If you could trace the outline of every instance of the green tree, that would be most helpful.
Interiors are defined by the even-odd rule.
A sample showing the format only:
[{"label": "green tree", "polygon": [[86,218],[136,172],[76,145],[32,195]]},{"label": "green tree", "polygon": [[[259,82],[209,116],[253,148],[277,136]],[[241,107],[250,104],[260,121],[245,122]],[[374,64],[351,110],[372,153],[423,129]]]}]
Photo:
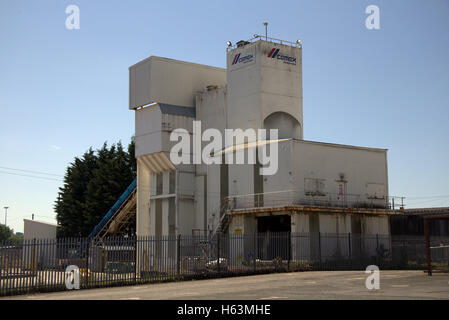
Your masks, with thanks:
[{"label": "green tree", "polygon": [[0,224],[0,241],[2,241],[9,240],[13,235],[14,234],[12,229],[11,229],[7,226],[3,224]]},{"label": "green tree", "polygon": [[58,230],[58,237],[86,237],[90,233],[135,177],[136,163],[134,156],[134,138],[128,146],[128,152],[124,151],[121,141],[108,147],[106,141],[101,148],[95,151],[91,148],[80,158],[76,157],[74,161],[68,166],[64,179],[64,184],[59,193],[55,206],[57,220],[61,227]]},{"label": "green tree", "polygon": [[9,239],[11,241],[17,243],[22,243],[24,239],[24,236],[22,235],[13,234]]},{"label": "green tree", "polygon": [[131,142],[129,143],[128,148],[127,160],[132,171],[134,176],[136,176],[137,170],[137,163],[135,155],[135,136],[132,136],[131,138]]},{"label": "green tree", "polygon": [[58,236],[67,237],[76,237],[85,235],[86,230],[83,227],[83,213],[85,210],[85,202],[87,186],[93,176],[93,172],[97,167],[97,158],[91,147],[81,158],[76,157],[73,163],[71,163],[67,169],[64,179],[64,186],[60,190],[55,206],[56,216],[58,222],[61,226],[58,230]]},{"label": "green tree", "polygon": [[112,145],[108,152],[104,147],[99,152],[99,156],[97,162],[97,167],[94,171],[94,174],[87,187],[86,202],[86,209],[84,213],[84,219],[87,229],[92,230],[114,204],[120,196],[129,185],[135,177],[129,162],[129,156],[123,149],[121,142],[116,145]]}]

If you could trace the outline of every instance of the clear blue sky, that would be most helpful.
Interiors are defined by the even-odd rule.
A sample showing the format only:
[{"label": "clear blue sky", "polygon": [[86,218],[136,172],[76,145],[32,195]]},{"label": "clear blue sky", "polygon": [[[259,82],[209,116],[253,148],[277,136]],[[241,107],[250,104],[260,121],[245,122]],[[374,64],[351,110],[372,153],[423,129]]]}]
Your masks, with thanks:
[{"label": "clear blue sky", "polygon": [[[299,37],[303,42],[304,139],[390,149],[388,153],[390,195],[408,196],[407,203],[411,206],[449,206],[449,0],[415,1],[408,0],[248,1],[176,1],[0,0],[0,222],[4,221],[4,206],[8,206],[8,225],[19,231],[23,230],[23,219],[35,213],[37,219],[54,222],[53,205],[62,182],[14,175],[4,172],[38,175],[4,168],[21,169],[63,175],[67,164],[91,146],[98,149],[104,141],[128,143],[134,129],[134,115],[128,108],[128,67],[151,55],[155,55],[221,67],[225,67],[226,40],[234,42],[264,32],[263,21],[269,21],[269,36],[295,41]],[[366,30],[365,25],[365,8],[372,3],[380,8],[380,30]],[[80,30],[67,30],[65,9],[70,3],[80,7]]]}]

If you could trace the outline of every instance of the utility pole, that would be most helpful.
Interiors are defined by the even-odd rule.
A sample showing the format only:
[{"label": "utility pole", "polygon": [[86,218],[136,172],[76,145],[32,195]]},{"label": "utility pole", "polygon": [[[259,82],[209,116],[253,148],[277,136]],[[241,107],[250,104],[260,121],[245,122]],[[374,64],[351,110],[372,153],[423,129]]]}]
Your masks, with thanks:
[{"label": "utility pole", "polygon": [[7,211],[9,207],[6,206],[4,207],[5,211],[5,226],[7,226]]}]

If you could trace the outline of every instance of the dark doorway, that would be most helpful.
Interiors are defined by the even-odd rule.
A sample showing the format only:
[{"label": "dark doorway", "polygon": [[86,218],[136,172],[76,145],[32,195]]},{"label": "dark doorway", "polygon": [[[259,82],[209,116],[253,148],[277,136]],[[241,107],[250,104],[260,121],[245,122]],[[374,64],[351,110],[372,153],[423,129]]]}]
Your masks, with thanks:
[{"label": "dark doorway", "polygon": [[279,258],[283,260],[289,259],[290,253],[290,243],[291,217],[288,215],[280,215],[276,216],[258,217],[258,231],[257,254],[257,258],[263,260],[271,260]]},{"label": "dark doorway", "polygon": [[291,228],[291,219],[290,215],[279,215],[277,216],[271,216],[259,217],[258,220],[258,231],[259,233],[270,232],[290,232]]}]

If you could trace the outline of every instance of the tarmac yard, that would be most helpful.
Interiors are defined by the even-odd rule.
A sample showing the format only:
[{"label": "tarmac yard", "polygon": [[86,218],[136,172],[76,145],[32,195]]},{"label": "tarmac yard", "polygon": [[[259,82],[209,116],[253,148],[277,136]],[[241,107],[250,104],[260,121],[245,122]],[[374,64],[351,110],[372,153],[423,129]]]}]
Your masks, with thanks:
[{"label": "tarmac yard", "polygon": [[302,299],[314,300],[321,299],[390,299],[449,299],[449,273],[436,273],[430,277],[422,271],[384,271],[380,270],[380,290],[368,290],[365,285],[366,280],[369,275],[362,271],[325,271],[284,273],[203,280],[150,284],[134,286],[68,291],[51,293],[41,293],[26,295],[6,297],[1,299],[15,299],[70,300],[74,299],[93,300],[130,300],[163,299],[200,300],[204,299],[235,300],[249,299],[253,300]]}]

